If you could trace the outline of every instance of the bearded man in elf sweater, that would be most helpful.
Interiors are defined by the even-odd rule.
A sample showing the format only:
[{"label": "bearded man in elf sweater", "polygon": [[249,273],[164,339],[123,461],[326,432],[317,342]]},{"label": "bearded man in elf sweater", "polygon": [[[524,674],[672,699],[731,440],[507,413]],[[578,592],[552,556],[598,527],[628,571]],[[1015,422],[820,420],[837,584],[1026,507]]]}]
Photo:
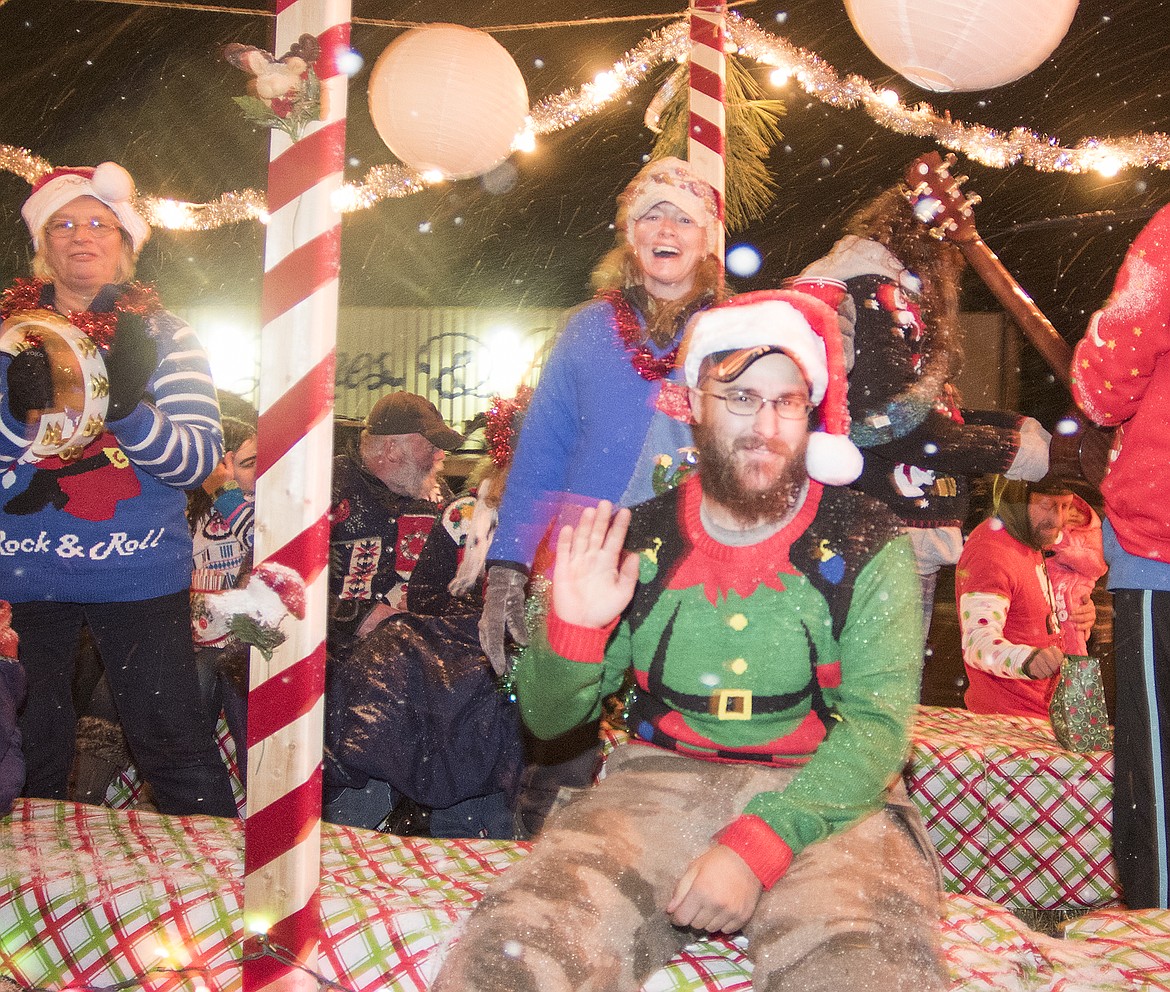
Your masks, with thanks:
[{"label": "bearded man in elf sweater", "polygon": [[[537,550],[557,515],[565,519],[603,498],[624,507],[650,498],[660,488],[676,483],[692,465],[685,393],[677,360],[685,319],[714,301],[722,289],[722,267],[716,251],[721,221],[716,190],[680,159],[664,158],[646,165],[617,197],[616,244],[592,273],[598,296],[571,314],[544,367],[528,408],[499,508],[497,527],[487,557],[487,583],[479,640],[497,673],[506,671],[506,634],[518,645],[528,644],[524,602],[529,576],[543,573]],[[546,807],[561,788],[588,785],[598,758],[597,734],[584,726],[566,739],[533,746],[521,816],[527,830],[538,831]]]},{"label": "bearded man in elf sweater", "polygon": [[687,943],[704,934],[744,932],[754,965],[753,986],[761,990],[940,990],[946,987],[936,945],[939,876],[930,843],[900,781],[921,667],[921,609],[911,547],[885,506],[841,485],[857,475],[861,459],[847,437],[844,372],[836,314],[802,292],[766,291],[735,298],[692,319],[685,364],[700,470],[679,487],[631,510],[602,503],[558,534],[550,616],[516,671],[522,714],[534,731],[548,736],[594,716],[631,667],[637,685],[628,712],[634,740],[615,749],[599,784],[552,813],[531,854],[489,889],[446,959],[433,991],[472,990],[632,990]]},{"label": "bearded man in elf sweater", "polygon": [[[213,726],[200,709],[190,625],[192,539],[184,517],[187,490],[205,479],[223,455],[219,408],[206,356],[190,326],[164,310],[153,288],[130,280],[151,228],[135,207],[133,180],[123,167],[109,161],[94,168],[57,168],[37,181],[21,212],[34,244],[33,279],[20,279],[0,296],[0,318],[43,328],[0,356],[0,501],[6,552],[0,559],[0,597],[10,600],[29,691],[20,719],[27,769],[24,795],[63,800],[73,760],[76,720],[71,687],[82,629],[88,626],[101,655],[135,762],[162,813],[237,815],[226,768],[214,743]],[[68,341],[81,371],[81,402],[61,388],[61,366],[71,366],[59,344]],[[108,401],[105,410],[90,405],[97,396]]]}]

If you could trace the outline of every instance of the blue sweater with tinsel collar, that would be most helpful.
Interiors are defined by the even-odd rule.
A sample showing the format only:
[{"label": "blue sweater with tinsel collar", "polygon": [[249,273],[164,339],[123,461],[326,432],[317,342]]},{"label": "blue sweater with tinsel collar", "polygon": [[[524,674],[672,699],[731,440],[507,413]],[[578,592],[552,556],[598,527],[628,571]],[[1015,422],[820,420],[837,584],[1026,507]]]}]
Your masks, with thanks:
[{"label": "blue sweater with tinsel collar", "polygon": [[[499,511],[499,522],[488,557],[488,563],[510,562],[531,569],[538,545],[557,514],[606,499],[628,507],[654,496],[656,476],[659,490],[678,480],[679,466],[690,466],[692,438],[689,424],[663,413],[658,407],[683,395],[682,370],[676,368],[666,380],[672,384],[663,395],[663,381],[647,381],[638,374],[615,326],[613,306],[602,299],[583,304],[570,316],[545,365],[526,414]],[[649,345],[656,358],[670,351]]]}]

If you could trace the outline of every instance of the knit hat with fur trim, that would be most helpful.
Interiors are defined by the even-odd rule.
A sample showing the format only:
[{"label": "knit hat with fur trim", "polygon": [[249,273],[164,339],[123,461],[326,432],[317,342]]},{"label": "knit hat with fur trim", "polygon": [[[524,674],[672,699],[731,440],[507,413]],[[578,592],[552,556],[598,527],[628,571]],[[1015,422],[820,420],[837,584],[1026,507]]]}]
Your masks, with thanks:
[{"label": "knit hat with fur trim", "polygon": [[42,233],[51,216],[79,196],[92,196],[105,204],[114,212],[126,234],[130,237],[136,255],[150,237],[151,227],[134,206],[133,200],[135,189],[132,177],[122,166],[112,162],[105,162],[96,167],[57,168],[37,181],[20,212],[31,234],[34,248],[39,250]]},{"label": "knit hat with fur trim", "polygon": [[765,290],[742,294],[695,315],[689,323],[684,344],[684,369],[687,385],[697,389],[705,358],[719,354],[718,374],[721,381],[733,381],[757,359],[775,351],[784,354],[798,366],[808,386],[811,402],[819,407],[820,427],[809,438],[806,465],[810,478],[828,485],[845,485],[857,479],[862,469],[862,455],[848,436],[850,423],[846,401],[847,380],[837,314],[828,305],[808,294],[789,290]]},{"label": "knit hat with fur trim", "polygon": [[624,207],[627,242],[633,243],[634,224],[658,203],[667,202],[677,207],[705,229],[707,251],[712,254],[716,250],[721,223],[721,208],[717,191],[685,162],[675,157],[664,157],[650,162],[639,172],[618,197],[619,213]]}]

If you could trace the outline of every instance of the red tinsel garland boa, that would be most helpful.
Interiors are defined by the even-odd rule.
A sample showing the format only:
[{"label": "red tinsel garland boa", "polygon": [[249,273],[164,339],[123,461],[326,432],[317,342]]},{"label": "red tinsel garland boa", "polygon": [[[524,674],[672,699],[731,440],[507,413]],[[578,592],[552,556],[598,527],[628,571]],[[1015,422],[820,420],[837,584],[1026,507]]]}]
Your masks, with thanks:
[{"label": "red tinsel garland boa", "polygon": [[488,452],[494,465],[499,469],[503,469],[510,465],[514,451],[515,441],[523,415],[527,408],[533,392],[532,387],[522,385],[513,399],[496,398],[486,413],[486,422],[484,434]]},{"label": "red tinsel garland boa", "polygon": [[619,290],[611,290],[597,295],[608,302],[613,310],[613,325],[620,341],[630,356],[631,365],[642,378],[651,382],[660,380],[668,376],[675,367],[680,347],[679,342],[664,356],[656,357],[645,344],[640,343],[645,333],[634,309]]},{"label": "red tinsel garland boa", "polygon": [[[104,350],[108,350],[121,315],[130,314],[145,317],[163,309],[155,288],[139,282],[134,282],[127,285],[115,302],[113,312],[95,313],[89,310],[70,313],[67,318],[71,324],[80,329]],[[46,283],[39,279],[16,279],[12,286],[0,294],[0,319],[6,319],[14,313],[42,308],[40,301]]]}]

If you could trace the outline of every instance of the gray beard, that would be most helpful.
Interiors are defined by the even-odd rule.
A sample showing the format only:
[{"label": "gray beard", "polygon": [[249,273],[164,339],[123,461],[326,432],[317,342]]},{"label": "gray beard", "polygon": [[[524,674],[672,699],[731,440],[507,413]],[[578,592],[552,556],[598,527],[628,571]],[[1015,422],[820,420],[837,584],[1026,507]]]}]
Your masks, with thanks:
[{"label": "gray beard", "polygon": [[424,471],[420,467],[406,462],[394,473],[382,476],[381,480],[392,492],[415,499],[431,500],[437,483],[437,470],[431,469]]},{"label": "gray beard", "polygon": [[698,453],[700,484],[705,497],[723,508],[736,520],[747,527],[782,521],[795,506],[808,479],[805,461],[807,438],[790,455],[782,470],[770,486],[760,490],[745,488],[738,475],[734,457],[735,451],[752,446],[744,443],[729,449],[705,425],[696,423],[692,428]]}]

